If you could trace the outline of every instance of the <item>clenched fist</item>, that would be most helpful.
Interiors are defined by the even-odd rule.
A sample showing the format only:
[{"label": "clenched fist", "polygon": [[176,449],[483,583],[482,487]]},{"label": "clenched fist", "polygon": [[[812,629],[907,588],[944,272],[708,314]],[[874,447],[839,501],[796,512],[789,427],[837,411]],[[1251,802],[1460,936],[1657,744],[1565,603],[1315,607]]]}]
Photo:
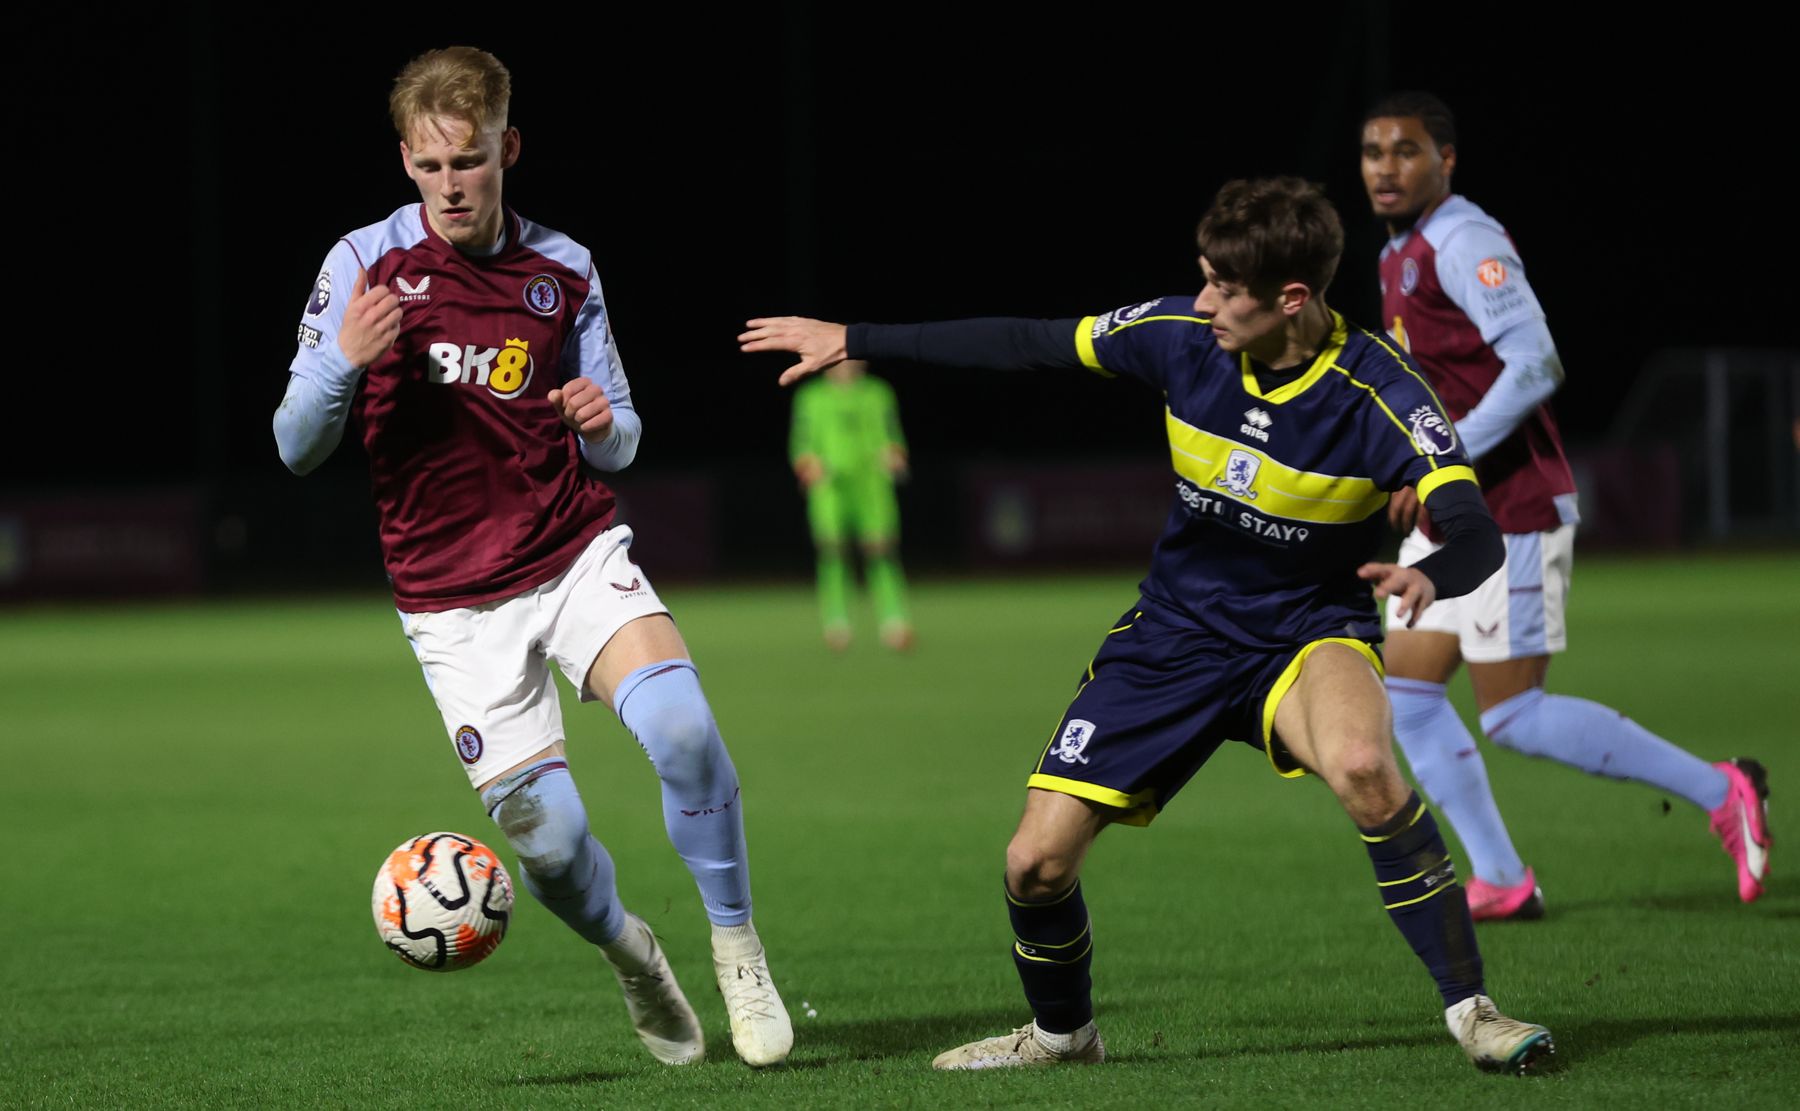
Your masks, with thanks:
[{"label": "clenched fist", "polygon": [[557,389],[549,390],[548,399],[564,424],[575,431],[585,440],[591,443],[600,443],[610,436],[614,420],[610,404],[603,390],[589,378],[577,377]]}]

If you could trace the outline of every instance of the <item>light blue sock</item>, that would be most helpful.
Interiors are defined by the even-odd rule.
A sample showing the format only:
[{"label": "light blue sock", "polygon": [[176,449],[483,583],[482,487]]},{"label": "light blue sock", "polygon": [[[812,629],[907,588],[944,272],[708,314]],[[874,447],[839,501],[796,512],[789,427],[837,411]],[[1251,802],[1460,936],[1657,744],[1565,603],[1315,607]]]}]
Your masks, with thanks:
[{"label": "light blue sock", "polygon": [[1708,812],[1723,804],[1730,784],[1724,774],[1707,762],[1653,734],[1613,709],[1582,699],[1549,694],[1534,688],[1496,705],[1481,715],[1481,727],[1496,744],[1530,755],[1553,759],[1596,775],[1642,782],[1683,798]]},{"label": "light blue sock", "polygon": [[620,719],[637,738],[661,779],[665,825],[669,838],[694,877],[710,921],[723,926],[742,925],[750,920],[751,904],[747,854],[737,773],[724,745],[691,661],[673,658],[637,669],[618,684],[613,697]]},{"label": "light blue sock", "polygon": [[1386,682],[1393,709],[1395,735],[1417,781],[1438,812],[1446,818],[1467,851],[1473,875],[1489,883],[1511,888],[1525,881],[1525,867],[1512,842],[1493,795],[1477,743],[1449,701],[1444,684],[1390,677]]},{"label": "light blue sock", "polygon": [[536,762],[493,784],[482,793],[483,804],[519,858],[526,888],[546,907],[590,943],[603,946],[618,938],[628,919],[616,891],[614,863],[605,848],[590,833],[585,808],[564,760],[556,758]]}]

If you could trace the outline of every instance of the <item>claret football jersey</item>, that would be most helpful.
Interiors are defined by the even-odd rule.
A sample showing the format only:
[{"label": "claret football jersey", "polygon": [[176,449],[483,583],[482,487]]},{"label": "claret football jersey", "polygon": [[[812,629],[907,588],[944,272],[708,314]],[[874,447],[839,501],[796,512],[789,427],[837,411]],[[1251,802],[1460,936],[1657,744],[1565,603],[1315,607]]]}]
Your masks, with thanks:
[{"label": "claret football jersey", "polygon": [[[1417,226],[1392,239],[1381,252],[1380,271],[1384,318],[1391,336],[1417,363],[1442,398],[1452,419],[1461,420],[1493,386],[1504,365],[1491,344],[1508,329],[1545,318],[1514,245],[1502,226],[1468,199],[1453,194]],[[1489,508],[1504,533],[1547,531],[1576,520],[1575,484],[1549,404],[1536,405],[1514,432],[1475,463]]]},{"label": "claret football jersey", "polygon": [[366,369],[351,405],[369,460],[385,564],[400,610],[433,611],[474,605],[516,594],[556,577],[614,517],[615,495],[581,464],[576,435],[561,422],[546,394],[578,374],[596,380],[616,409],[630,408],[630,396],[589,252],[565,236],[507,213],[504,245],[490,257],[460,252],[430,229],[422,205],[414,204],[342,238],[330,251],[301,318],[292,374],[330,379],[354,373],[336,340],[359,268],[397,294],[405,314],[398,342]]}]

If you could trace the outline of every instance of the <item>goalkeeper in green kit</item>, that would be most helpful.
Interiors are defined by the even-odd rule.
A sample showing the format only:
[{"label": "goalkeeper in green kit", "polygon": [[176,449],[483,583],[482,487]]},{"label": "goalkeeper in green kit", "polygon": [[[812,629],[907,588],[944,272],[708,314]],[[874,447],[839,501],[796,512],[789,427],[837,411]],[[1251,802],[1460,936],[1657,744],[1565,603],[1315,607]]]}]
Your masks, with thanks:
[{"label": "goalkeeper in green kit", "polygon": [[906,609],[904,576],[898,560],[899,510],[893,486],[907,475],[907,454],[893,389],[886,382],[867,373],[867,363],[846,359],[798,390],[793,403],[790,454],[793,469],[807,497],[809,523],[816,549],[818,594],[826,644],[840,652],[850,645],[848,546],[853,539],[862,549],[864,574],[877,614],[883,643],[897,651],[911,648],[914,635]]}]

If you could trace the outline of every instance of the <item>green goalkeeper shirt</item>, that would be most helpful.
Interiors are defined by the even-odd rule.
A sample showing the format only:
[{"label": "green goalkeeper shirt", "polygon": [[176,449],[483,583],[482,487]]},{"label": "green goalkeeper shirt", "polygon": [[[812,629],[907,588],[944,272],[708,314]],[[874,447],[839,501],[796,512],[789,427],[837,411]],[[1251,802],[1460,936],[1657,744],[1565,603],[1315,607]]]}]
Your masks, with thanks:
[{"label": "green goalkeeper shirt", "polygon": [[889,444],[905,449],[894,392],[886,380],[866,375],[842,383],[820,376],[801,386],[794,397],[790,443],[790,461],[809,455],[819,457],[828,476],[835,478],[888,473],[883,461],[884,450]]}]

